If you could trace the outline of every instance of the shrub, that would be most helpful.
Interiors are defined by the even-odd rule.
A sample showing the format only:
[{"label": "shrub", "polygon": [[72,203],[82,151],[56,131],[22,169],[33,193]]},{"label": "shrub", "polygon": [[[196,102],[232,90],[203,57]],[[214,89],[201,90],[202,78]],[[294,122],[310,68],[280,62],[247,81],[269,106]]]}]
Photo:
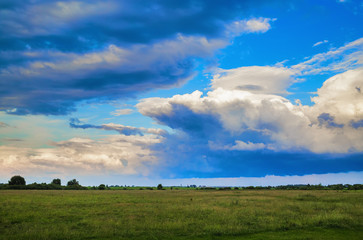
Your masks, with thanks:
[{"label": "shrub", "polygon": [[100,190],[105,190],[106,188],[105,184],[100,184],[98,188]]},{"label": "shrub", "polygon": [[157,190],[162,190],[163,188],[162,184],[158,184],[157,186]]}]

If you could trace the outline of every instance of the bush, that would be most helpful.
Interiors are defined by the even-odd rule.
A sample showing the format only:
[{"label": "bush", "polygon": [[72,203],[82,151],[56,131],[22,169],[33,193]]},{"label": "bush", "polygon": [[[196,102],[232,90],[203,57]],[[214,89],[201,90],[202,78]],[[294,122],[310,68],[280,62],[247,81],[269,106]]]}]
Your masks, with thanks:
[{"label": "bush", "polygon": [[100,190],[105,190],[106,188],[105,184],[100,184],[98,188]]},{"label": "bush", "polygon": [[163,188],[162,184],[158,184],[157,186],[157,190],[162,190]]},{"label": "bush", "polygon": [[27,183],[26,182],[24,178],[18,175],[14,176],[9,180],[9,185],[19,185],[23,186]]}]

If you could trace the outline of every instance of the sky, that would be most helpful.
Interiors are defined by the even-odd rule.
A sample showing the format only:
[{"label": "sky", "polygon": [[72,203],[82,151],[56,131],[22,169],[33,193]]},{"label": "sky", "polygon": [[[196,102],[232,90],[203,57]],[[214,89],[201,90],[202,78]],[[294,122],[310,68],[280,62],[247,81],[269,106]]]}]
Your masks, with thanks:
[{"label": "sky", "polygon": [[13,175],[22,175],[28,182],[49,182],[54,178],[61,178],[63,184],[74,177],[83,185],[155,185],[159,183],[166,185],[247,186],[259,185],[363,183],[363,1],[353,0],[270,1],[175,0],[134,1],[98,0],[91,1],[1,0],[0,8],[0,182],[6,183]]}]

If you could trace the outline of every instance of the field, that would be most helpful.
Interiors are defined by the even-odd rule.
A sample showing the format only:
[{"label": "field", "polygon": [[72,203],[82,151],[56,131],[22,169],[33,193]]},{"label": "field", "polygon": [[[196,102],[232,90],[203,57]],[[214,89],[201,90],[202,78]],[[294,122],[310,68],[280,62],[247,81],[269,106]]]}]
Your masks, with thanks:
[{"label": "field", "polygon": [[236,190],[219,191],[215,190],[168,190],[162,191],[152,190],[86,190],[82,191],[62,190],[1,190],[0,195],[0,239],[160,239],[318,239],[363,239],[363,191],[326,191]]}]

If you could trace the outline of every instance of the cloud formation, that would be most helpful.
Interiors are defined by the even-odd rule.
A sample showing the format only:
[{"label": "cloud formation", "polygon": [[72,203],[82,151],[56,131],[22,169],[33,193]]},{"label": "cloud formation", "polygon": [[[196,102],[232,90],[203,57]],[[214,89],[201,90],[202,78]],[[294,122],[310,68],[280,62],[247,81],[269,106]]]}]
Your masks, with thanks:
[{"label": "cloud formation", "polygon": [[142,136],[145,134],[165,135],[167,131],[160,129],[138,127],[140,128],[129,126],[123,126],[125,125],[111,123],[99,125],[86,124],[82,123],[79,119],[75,118],[71,118],[69,123],[70,127],[75,128],[87,129],[91,128],[107,130],[112,131],[116,131],[121,134],[128,136],[133,135],[138,135]]},{"label": "cloud formation", "polygon": [[282,94],[286,93],[286,89],[295,81],[296,81],[293,76],[297,73],[290,69],[282,67],[258,66],[253,66],[249,67],[243,67],[232,69],[225,70],[223,69],[218,69],[215,73],[212,80],[212,85],[211,83],[213,89],[221,88],[231,90],[242,90],[254,93],[279,94]]},{"label": "cloud formation", "polygon": [[212,57],[215,51],[226,46],[232,37],[245,33],[263,33],[270,29],[271,19],[261,17],[244,20],[243,13],[250,5],[249,1],[229,1],[228,5],[221,1],[182,1],[174,2],[159,0],[146,3],[142,1],[69,1],[65,0],[56,2],[42,1],[5,1],[0,7],[0,88],[7,90],[0,93],[0,110],[19,115],[28,114],[62,115],[75,110],[75,103],[82,100],[98,98],[109,99],[131,97],[154,88],[166,88],[180,84],[194,76],[195,59]]},{"label": "cloud formation", "polygon": [[[151,117],[158,123],[174,129],[175,133],[166,137],[164,149],[169,149],[162,153],[157,151],[161,159],[171,159],[178,151],[178,158],[165,163],[173,169],[188,172],[192,178],[194,172],[203,171],[204,177],[217,176],[219,171],[227,176],[242,174],[286,174],[290,171],[300,174],[322,173],[342,171],[340,161],[344,157],[346,172],[363,168],[361,161],[363,150],[363,95],[361,90],[363,83],[363,68],[354,59],[361,59],[362,51],[345,52],[352,46],[360,46],[360,39],[343,47],[336,53],[320,54],[310,59],[320,59],[320,56],[333,56],[351,64],[347,70],[327,79],[312,99],[313,105],[294,104],[280,95],[285,94],[288,87],[295,82],[297,77],[307,74],[304,69],[295,66],[311,66],[316,63],[305,63],[289,67],[254,66],[225,70],[219,68],[212,80],[210,90],[204,94],[199,91],[188,94],[178,95],[168,98],[150,98],[141,100],[137,107],[143,115]],[[342,62],[330,63],[333,73]],[[268,168],[261,166],[268,162]],[[187,161],[187,168],[182,164]],[[249,170],[242,168],[248,166]]]},{"label": "cloud formation", "polygon": [[150,170],[158,161],[150,148],[153,144],[157,144],[162,140],[154,135],[140,136],[134,136],[117,135],[98,140],[94,140],[82,138],[74,138],[66,141],[54,142],[52,148],[45,148],[35,149],[14,147],[0,146],[0,175],[18,174],[22,174],[26,175],[39,173],[44,174],[61,176],[74,174],[81,175],[105,175],[120,174],[149,175]]}]

